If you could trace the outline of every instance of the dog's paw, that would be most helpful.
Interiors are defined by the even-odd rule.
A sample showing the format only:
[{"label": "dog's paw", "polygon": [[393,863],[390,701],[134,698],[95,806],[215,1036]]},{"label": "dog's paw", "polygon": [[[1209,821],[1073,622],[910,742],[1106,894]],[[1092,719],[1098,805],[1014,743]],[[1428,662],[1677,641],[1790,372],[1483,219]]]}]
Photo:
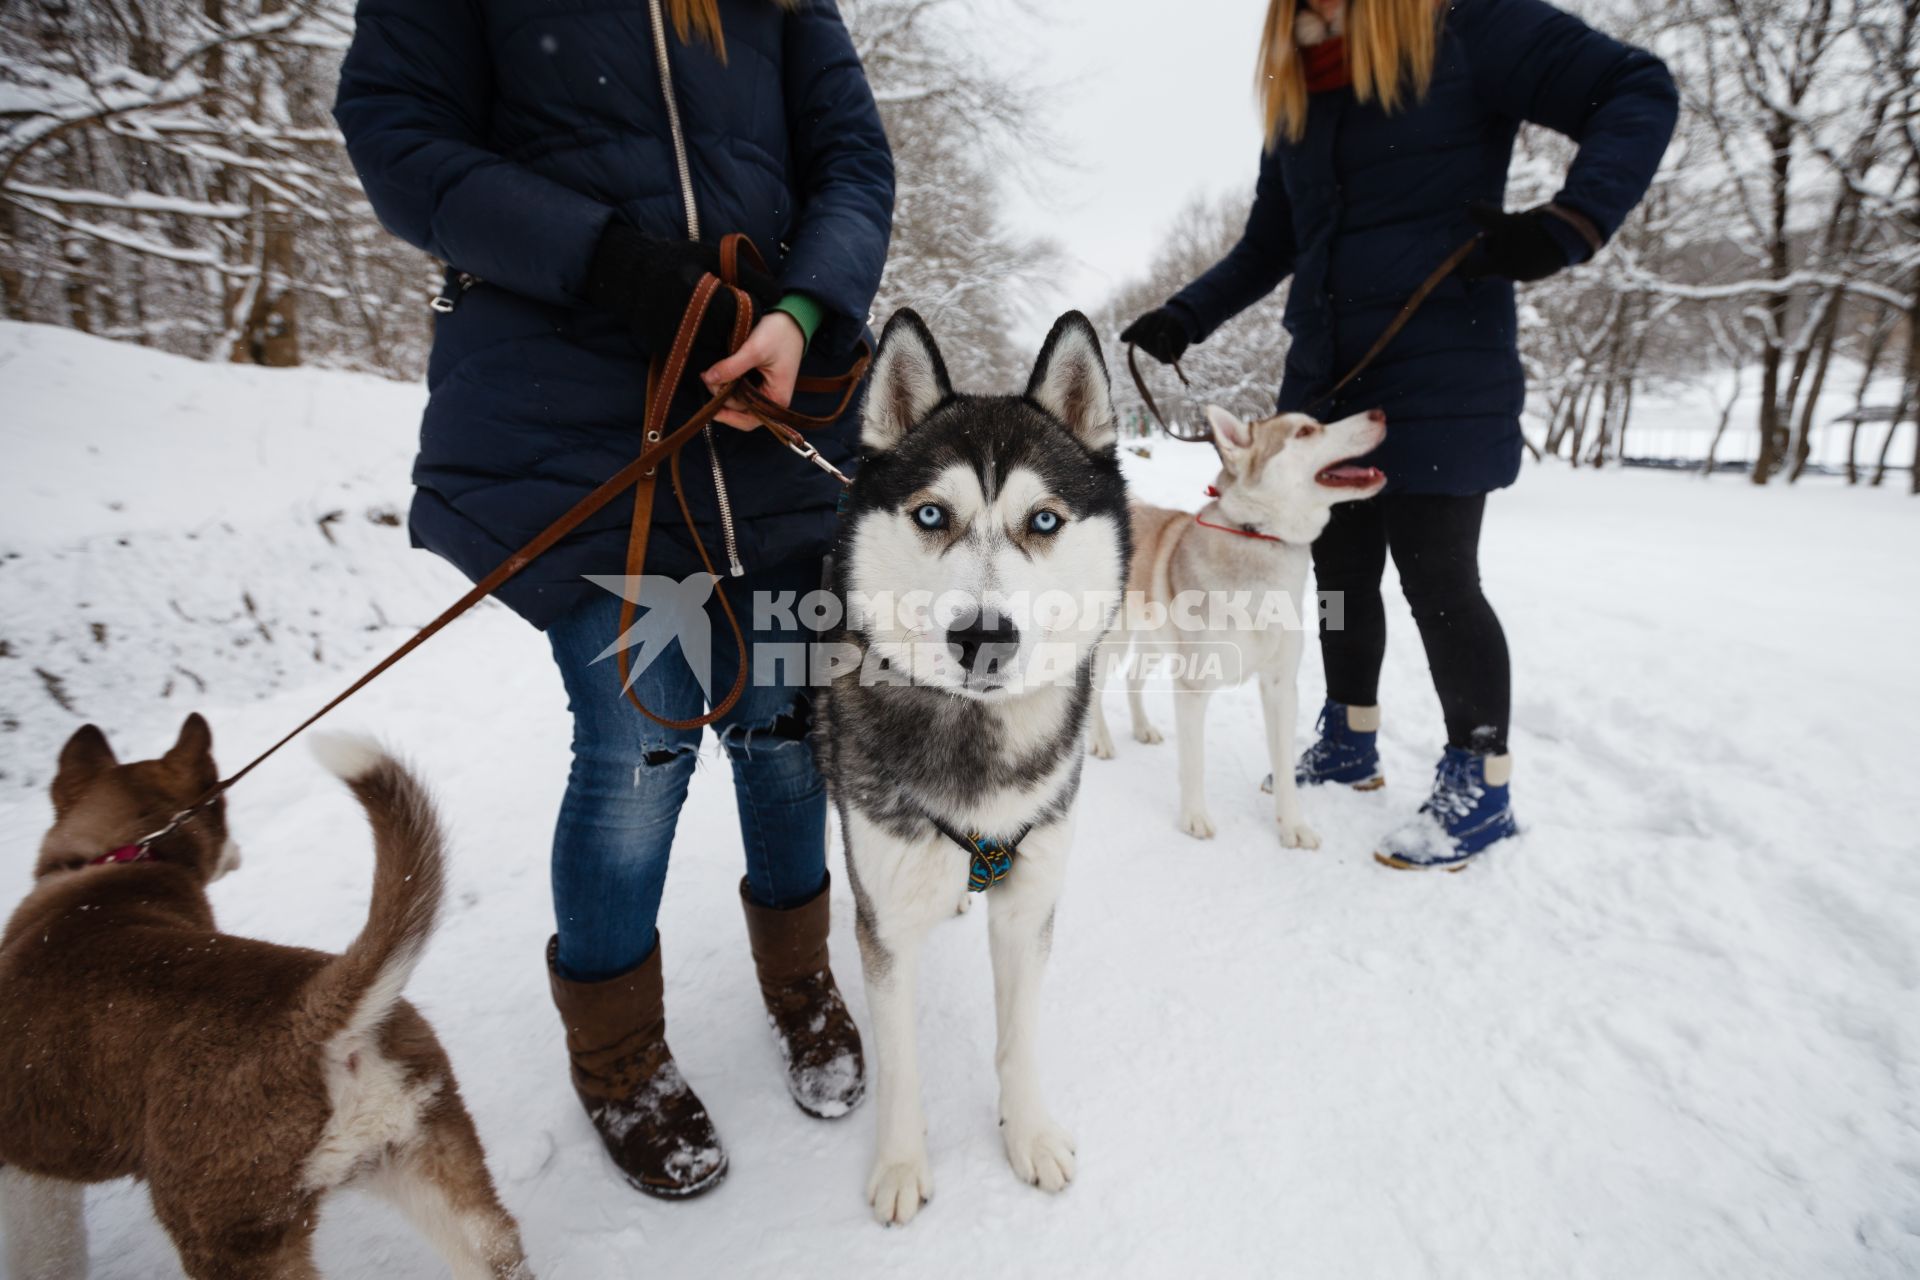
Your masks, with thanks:
[{"label": "dog's paw", "polygon": [[1106,732],[1099,732],[1092,736],[1088,749],[1090,755],[1094,758],[1104,760],[1114,759],[1115,753],[1115,746],[1110,733]]},{"label": "dog's paw", "polygon": [[1034,1124],[1018,1125],[1009,1123],[1004,1126],[1005,1147],[1011,1167],[1021,1180],[1049,1192],[1059,1192],[1071,1182],[1076,1173],[1076,1155],[1073,1138],[1063,1129],[1048,1118]]},{"label": "dog's paw", "polygon": [[932,1181],[926,1154],[922,1151],[903,1159],[877,1158],[869,1180],[868,1197],[877,1221],[886,1226],[905,1225],[932,1196]]},{"label": "dog's paw", "polygon": [[1199,839],[1211,839],[1216,833],[1216,829],[1209,815],[1203,810],[1196,809],[1184,811],[1180,821],[1181,829],[1187,834]]},{"label": "dog's paw", "polygon": [[1321,846],[1321,839],[1313,829],[1303,822],[1280,819],[1279,824],[1280,839],[1283,846],[1288,848],[1317,849]]},{"label": "dog's paw", "polygon": [[1136,742],[1147,745],[1152,745],[1162,743],[1164,738],[1160,731],[1150,723],[1141,722],[1134,725],[1133,730],[1133,737]]}]

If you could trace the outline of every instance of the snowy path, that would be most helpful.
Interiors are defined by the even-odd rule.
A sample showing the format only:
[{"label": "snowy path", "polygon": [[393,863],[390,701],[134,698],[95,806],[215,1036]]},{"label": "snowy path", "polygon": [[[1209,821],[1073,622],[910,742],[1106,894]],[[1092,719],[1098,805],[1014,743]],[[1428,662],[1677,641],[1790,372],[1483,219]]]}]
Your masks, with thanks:
[{"label": "snowy path", "polygon": [[[456,836],[452,911],[410,991],[446,1040],[507,1199],[543,1278],[818,1276],[1895,1277],[1920,1272],[1920,799],[1913,783],[1920,677],[1911,660],[1920,587],[1914,503],[1823,486],[1763,494],[1735,480],[1533,470],[1490,507],[1487,578],[1517,655],[1516,802],[1529,831],[1521,846],[1459,876],[1393,875],[1371,863],[1372,842],[1422,794],[1439,724],[1413,627],[1396,599],[1386,681],[1386,791],[1309,797],[1323,851],[1283,851],[1267,828],[1257,703],[1250,690],[1216,703],[1211,725],[1216,840],[1200,845],[1174,831],[1173,748],[1121,742],[1116,762],[1089,761],[1078,850],[1048,986],[1044,1066],[1059,1116],[1079,1138],[1081,1181],[1056,1200],[1015,1182],[994,1129],[991,1004],[982,911],[939,931],[926,958],[921,1026],[937,1198],[908,1230],[881,1231],[862,1202],[872,1108],[834,1125],[807,1120],[786,1100],[757,1000],[736,901],[737,839],[724,763],[710,759],[696,780],[663,921],[672,1043],[732,1147],[733,1175],[718,1193],[687,1205],[649,1203],[615,1182],[571,1096],[540,959],[549,924],[544,851],[567,755],[563,699],[540,640],[497,608],[465,622],[340,714],[408,751],[441,796]],[[214,891],[224,928],[338,948],[362,919],[371,858],[353,803],[301,752],[287,752],[235,795],[232,820],[248,864]],[[350,1195],[328,1205],[319,1249],[332,1277],[435,1276],[431,1255],[382,1205]],[[179,1276],[141,1188],[120,1184],[91,1196],[96,1276],[109,1280]],[[305,710],[332,677],[243,705],[208,707],[229,762]],[[1135,473],[1147,497],[1190,502],[1207,476],[1204,451],[1165,445]],[[17,876],[47,817],[40,797],[14,792],[0,807],[0,832]],[[837,879],[834,947],[856,1016],[866,1025],[844,882]],[[163,746],[146,722],[122,752]]]}]

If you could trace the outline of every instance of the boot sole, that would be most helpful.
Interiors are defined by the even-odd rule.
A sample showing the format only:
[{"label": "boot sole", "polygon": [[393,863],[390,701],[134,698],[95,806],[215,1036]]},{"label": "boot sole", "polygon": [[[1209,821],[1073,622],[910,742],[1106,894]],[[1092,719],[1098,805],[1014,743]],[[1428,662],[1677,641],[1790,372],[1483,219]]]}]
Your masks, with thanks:
[{"label": "boot sole", "polygon": [[730,1169],[730,1159],[724,1157],[717,1169],[700,1182],[693,1184],[660,1184],[650,1183],[622,1172],[620,1177],[632,1188],[650,1197],[665,1200],[683,1200],[695,1198],[711,1190],[724,1180]]},{"label": "boot sole", "polygon": [[[1347,784],[1339,784],[1328,782],[1296,782],[1296,787],[1309,787],[1325,785],[1346,785],[1356,792],[1370,792],[1378,790],[1385,786],[1386,781],[1383,775],[1378,775],[1362,782]],[[1266,783],[1260,789],[1262,794],[1272,794],[1272,784]]]},{"label": "boot sole", "polygon": [[1394,855],[1387,855],[1376,851],[1373,856],[1376,862],[1391,869],[1403,871],[1428,871],[1439,870],[1456,874],[1465,870],[1469,864],[1469,860],[1445,866],[1432,866],[1411,862]]},{"label": "boot sole", "polygon": [[812,1119],[831,1121],[842,1119],[852,1114],[866,1098],[866,1085],[863,1078],[860,1090],[845,1105],[845,1110],[829,1113],[816,1110],[810,1107],[790,1090],[790,1096],[799,1110]]}]

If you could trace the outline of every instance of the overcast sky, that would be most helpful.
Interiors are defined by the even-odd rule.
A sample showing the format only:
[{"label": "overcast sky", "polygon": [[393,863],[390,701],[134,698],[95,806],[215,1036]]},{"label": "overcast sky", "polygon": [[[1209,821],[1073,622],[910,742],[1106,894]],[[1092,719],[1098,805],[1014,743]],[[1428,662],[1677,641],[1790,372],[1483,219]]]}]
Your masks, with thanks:
[{"label": "overcast sky", "polygon": [[[1252,92],[1252,69],[1266,2],[1252,0],[1041,0],[1030,31],[1001,29],[987,39],[1033,56],[1041,78],[1057,86],[1050,124],[1075,169],[1049,174],[1039,190],[1010,186],[1007,217],[1016,228],[1060,241],[1073,255],[1058,305],[1090,308],[1101,302],[1114,284],[1142,270],[1177,211],[1196,190],[1251,190],[1258,162],[1260,133]],[[1020,326],[1038,338],[1051,320],[1050,315]],[[1007,9],[990,4],[977,11],[1007,23]]]}]

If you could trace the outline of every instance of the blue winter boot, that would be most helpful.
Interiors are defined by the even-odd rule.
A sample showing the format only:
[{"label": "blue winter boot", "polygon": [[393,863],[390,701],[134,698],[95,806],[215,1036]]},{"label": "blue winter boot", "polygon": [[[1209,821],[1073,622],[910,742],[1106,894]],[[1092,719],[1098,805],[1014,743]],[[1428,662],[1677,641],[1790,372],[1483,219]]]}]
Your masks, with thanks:
[{"label": "blue winter boot", "polygon": [[[1301,756],[1296,767],[1295,782],[1300,787],[1338,782],[1362,791],[1374,790],[1384,785],[1376,743],[1377,729],[1363,732],[1351,728],[1348,706],[1327,700],[1317,722],[1318,738]],[[1269,774],[1262,786],[1263,792],[1272,793],[1273,778]],[[1377,726],[1378,708],[1366,708],[1367,713]]]},{"label": "blue winter boot", "polygon": [[1385,837],[1375,857],[1382,865],[1403,870],[1444,869],[1455,872],[1495,843],[1518,833],[1509,795],[1510,756],[1491,756],[1449,746],[1438,765],[1433,791],[1414,818]]}]

